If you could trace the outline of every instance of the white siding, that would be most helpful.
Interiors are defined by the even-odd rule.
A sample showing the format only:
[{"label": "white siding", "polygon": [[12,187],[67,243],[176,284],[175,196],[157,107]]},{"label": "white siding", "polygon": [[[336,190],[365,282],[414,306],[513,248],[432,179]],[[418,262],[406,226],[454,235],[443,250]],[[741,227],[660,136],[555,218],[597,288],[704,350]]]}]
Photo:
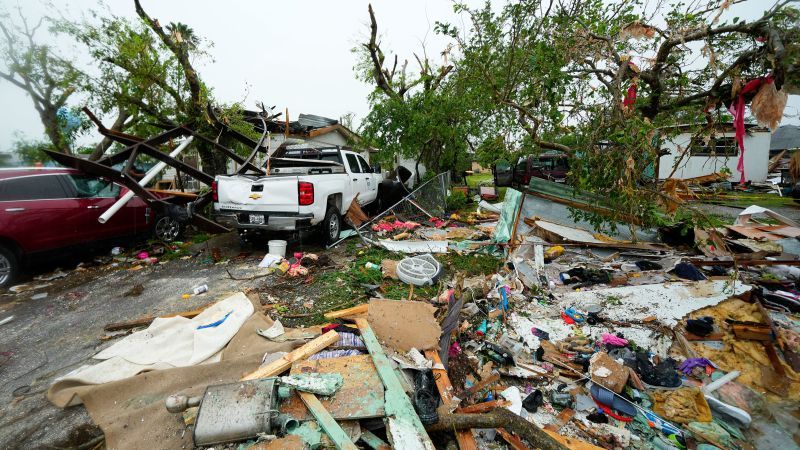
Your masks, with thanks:
[{"label": "white siding", "polygon": [[[769,160],[770,133],[766,131],[753,131],[746,134],[744,140],[745,151],[744,156],[745,177],[746,181],[762,182],[766,180]],[[672,178],[685,179],[716,173],[723,167],[729,167],[731,174],[729,181],[738,182],[741,174],[737,171],[738,155],[729,157],[684,156]],[[669,177],[673,170],[673,166],[680,155],[678,147],[682,150],[687,148],[691,138],[691,134],[685,133],[676,137],[673,141],[664,143],[663,148],[669,151],[669,155],[661,156],[659,164],[659,178],[663,179]],[[721,136],[734,136],[733,132],[721,134]]]}]

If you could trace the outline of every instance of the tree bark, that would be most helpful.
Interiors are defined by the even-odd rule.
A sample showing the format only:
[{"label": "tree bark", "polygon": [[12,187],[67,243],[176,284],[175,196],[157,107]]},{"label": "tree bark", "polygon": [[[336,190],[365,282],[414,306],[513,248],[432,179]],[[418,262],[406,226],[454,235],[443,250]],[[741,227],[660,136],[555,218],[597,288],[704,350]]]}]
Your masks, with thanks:
[{"label": "tree bark", "polygon": [[[109,137],[104,137],[95,147],[89,157],[89,161],[95,161],[101,158],[114,142]],[[120,107],[118,115],[110,130],[115,131],[122,131],[128,118],[130,118],[130,113],[126,110]]]},{"label": "tree bark", "polygon": [[568,450],[565,446],[557,441],[539,427],[508,410],[504,408],[496,409],[491,413],[479,414],[455,414],[439,415],[439,422],[426,428],[428,432],[460,430],[474,428],[503,428],[514,433],[521,438],[525,440],[534,447],[543,450]]}]

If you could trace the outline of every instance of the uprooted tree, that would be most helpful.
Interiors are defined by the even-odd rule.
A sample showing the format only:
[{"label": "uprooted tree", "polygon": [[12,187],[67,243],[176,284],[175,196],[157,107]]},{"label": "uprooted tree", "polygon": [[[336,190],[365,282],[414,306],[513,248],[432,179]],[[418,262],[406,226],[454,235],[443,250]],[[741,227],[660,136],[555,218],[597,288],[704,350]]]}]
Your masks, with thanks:
[{"label": "uprooted tree", "polygon": [[[20,11],[18,20],[12,21],[12,14],[4,13],[0,19],[0,29],[4,34],[0,77],[25,90],[30,96],[42,120],[49,142],[45,144],[20,140],[17,146],[20,151],[29,154],[41,148],[53,148],[66,153],[74,151],[69,145],[74,133],[88,128],[88,120],[80,112],[80,106],[88,105],[111,130],[146,136],[159,132],[161,127],[189,123],[199,132],[212,135],[206,105],[213,100],[209,90],[194,67],[192,60],[206,57],[205,42],[186,24],[174,23],[164,26],[147,14],[139,1],[133,1],[139,20],[132,20],[93,11],[81,20],[45,17],[35,25],[30,25]],[[36,32],[44,25],[57,38],[70,38],[87,51],[86,57],[66,58],[59,56],[56,49],[39,41]],[[212,174],[226,171],[226,157],[199,142],[196,147],[205,171]],[[243,133],[253,135],[252,127],[246,125],[240,114],[241,107],[236,104],[221,109],[220,116]],[[113,142],[107,138],[84,150],[92,160],[100,158],[112,148]],[[80,128],[70,127],[64,121],[80,118]],[[223,142],[236,150],[238,145],[230,142]],[[79,64],[84,60],[90,61],[84,65]]]},{"label": "uprooted tree", "polygon": [[[624,0],[610,3],[599,0],[526,0],[511,2],[498,10],[489,4],[477,9],[455,2],[454,11],[467,16],[467,30],[448,23],[437,23],[436,30],[450,37],[456,45],[450,53],[450,68],[436,84],[448,87],[465,99],[462,112],[472,126],[465,137],[484,164],[546,149],[567,153],[571,161],[570,183],[579,190],[601,195],[611,208],[611,215],[577,212],[599,227],[625,217],[643,225],[655,225],[663,220],[663,212],[677,213],[676,202],[654,182],[662,142],[678,133],[677,125],[685,125],[701,142],[713,139],[721,123],[733,120],[727,107],[753,103],[753,115],[762,123],[774,128],[780,120],[787,92],[797,93],[798,11],[785,0],[766,9],[761,17],[748,21],[736,17],[723,21],[723,16],[734,14],[740,2],[725,1],[645,4],[637,0]],[[380,52],[372,72],[380,93],[386,77]],[[400,135],[428,125],[404,118]],[[391,101],[390,95],[373,102],[373,115]],[[451,125],[445,120],[433,124],[444,129]],[[434,113],[418,119],[427,123]],[[367,128],[373,125],[369,115],[365,123]]]}]

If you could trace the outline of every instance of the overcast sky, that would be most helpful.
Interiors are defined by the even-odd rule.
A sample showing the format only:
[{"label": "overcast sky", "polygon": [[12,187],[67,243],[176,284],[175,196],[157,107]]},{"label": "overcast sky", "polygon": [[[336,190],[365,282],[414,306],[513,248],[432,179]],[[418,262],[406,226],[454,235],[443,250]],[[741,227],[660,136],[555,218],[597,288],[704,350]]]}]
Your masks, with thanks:
[{"label": "overcast sky", "polygon": [[[198,64],[198,69],[204,81],[213,88],[215,99],[226,103],[244,100],[245,107],[254,108],[254,102],[262,100],[269,106],[275,105],[282,110],[288,106],[291,118],[302,112],[337,118],[348,112],[355,113],[357,122],[368,112],[367,96],[371,87],[355,79],[353,69],[355,57],[350,50],[368,37],[368,1],[356,0],[339,1],[309,0],[284,2],[231,0],[174,0],[164,1],[142,0],[145,10],[162,23],[183,22],[214,44],[209,50],[214,60]],[[432,31],[435,20],[450,20],[460,24],[461,18],[455,17],[450,0],[406,0],[402,1],[373,0],[385,52],[391,50],[413,61],[412,51],[418,51],[424,41],[432,58],[437,58],[446,42]],[[30,100],[23,91],[0,79],[0,150],[7,150],[17,133],[31,139],[42,137],[43,128]],[[96,0],[52,0],[54,6],[72,17],[79,17],[82,12],[96,7]],[[747,19],[757,18],[763,10],[775,3],[771,0],[751,0],[748,4],[734,6],[730,14]],[[132,0],[111,0],[107,6],[119,16],[136,17]],[[18,0],[30,21],[41,16],[46,8],[34,0]],[[787,112],[784,123],[800,123],[797,117],[800,98],[791,95]],[[7,7],[15,5],[16,0],[0,0]],[[482,4],[473,0],[466,3]]]}]

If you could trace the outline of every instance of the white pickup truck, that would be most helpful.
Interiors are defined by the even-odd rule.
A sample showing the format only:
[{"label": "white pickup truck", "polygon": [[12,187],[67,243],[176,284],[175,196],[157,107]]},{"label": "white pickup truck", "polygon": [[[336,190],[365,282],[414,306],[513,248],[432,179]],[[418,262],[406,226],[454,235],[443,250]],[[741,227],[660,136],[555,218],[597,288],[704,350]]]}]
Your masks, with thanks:
[{"label": "white pickup truck", "polygon": [[212,195],[217,221],[238,229],[245,242],[250,234],[266,231],[298,230],[318,226],[323,230],[326,243],[337,241],[341,228],[341,213],[347,211],[356,195],[362,207],[376,201],[383,176],[372,169],[364,158],[355,152],[338,148],[304,148],[296,149],[289,147],[275,152],[281,157],[271,157],[267,175],[238,174],[217,176],[212,185]]}]

